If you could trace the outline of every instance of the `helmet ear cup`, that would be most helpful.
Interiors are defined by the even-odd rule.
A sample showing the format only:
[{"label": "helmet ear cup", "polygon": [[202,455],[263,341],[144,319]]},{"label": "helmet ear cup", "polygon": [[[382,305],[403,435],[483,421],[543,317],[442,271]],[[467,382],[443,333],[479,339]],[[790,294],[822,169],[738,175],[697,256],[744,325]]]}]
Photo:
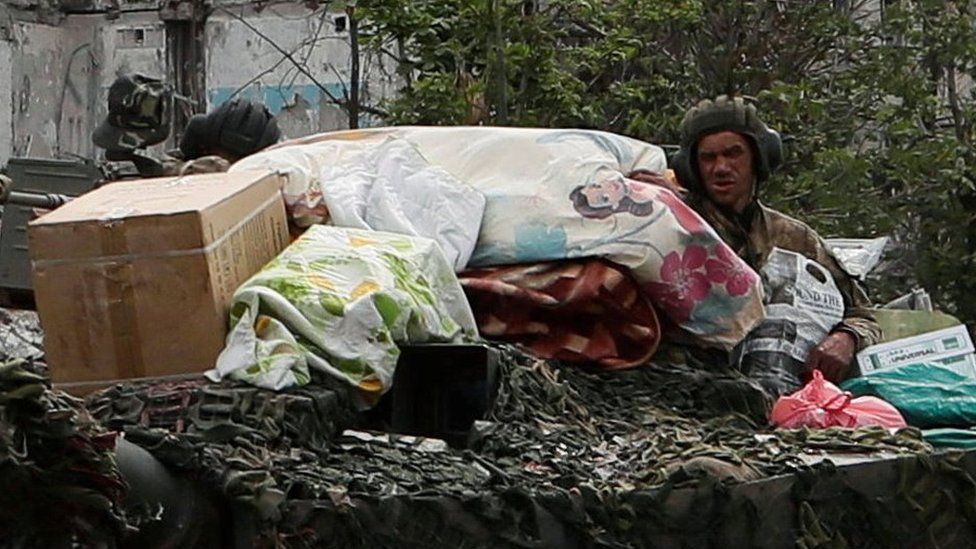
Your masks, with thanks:
[{"label": "helmet ear cup", "polygon": [[671,157],[671,168],[674,172],[680,184],[685,187],[694,192],[700,189],[700,183],[697,176],[697,171],[692,166],[690,158],[690,151],[684,148],[682,148]]},{"label": "helmet ear cup", "polygon": [[207,116],[202,114],[195,114],[189,121],[185,129],[179,145],[179,148],[184,158],[188,160],[198,158],[206,154],[207,128]]},{"label": "helmet ear cup", "polygon": [[766,127],[764,132],[757,136],[757,147],[762,157],[762,163],[765,170],[762,179],[768,179],[772,172],[779,168],[783,164],[784,158],[784,150],[781,135],[775,130]]}]

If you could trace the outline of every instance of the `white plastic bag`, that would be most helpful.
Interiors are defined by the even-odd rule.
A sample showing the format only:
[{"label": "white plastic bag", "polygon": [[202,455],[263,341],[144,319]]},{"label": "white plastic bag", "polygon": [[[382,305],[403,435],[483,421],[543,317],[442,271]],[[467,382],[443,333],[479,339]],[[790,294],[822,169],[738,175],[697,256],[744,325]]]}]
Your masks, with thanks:
[{"label": "white plastic bag", "polygon": [[826,242],[844,269],[852,275],[862,280],[878,265],[884,253],[885,248],[889,241],[889,237],[880,237],[872,239],[859,239],[839,238],[827,239]]},{"label": "white plastic bag", "polygon": [[761,273],[765,292],[766,318],[735,348],[733,361],[743,372],[755,379],[769,391],[777,395],[791,393],[803,385],[804,363],[809,352],[842,320],[845,308],[842,296],[829,272],[824,267],[800,254],[774,247]]}]

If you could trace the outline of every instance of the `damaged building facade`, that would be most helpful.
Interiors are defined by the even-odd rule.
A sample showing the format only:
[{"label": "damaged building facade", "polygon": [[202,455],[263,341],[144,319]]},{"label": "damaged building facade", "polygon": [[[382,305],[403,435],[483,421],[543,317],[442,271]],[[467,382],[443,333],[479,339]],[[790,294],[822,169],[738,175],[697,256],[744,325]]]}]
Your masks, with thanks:
[{"label": "damaged building facade", "polygon": [[[349,15],[341,9],[331,9],[328,3],[285,3],[210,1],[70,1],[22,0],[0,3],[0,95],[10,99],[0,111],[0,165],[12,157],[62,158],[98,156],[89,135],[107,111],[107,90],[118,74],[138,72],[168,80],[181,98],[177,103],[173,136],[167,146],[174,145],[182,127],[192,114],[206,111],[236,95],[264,102],[279,119],[279,125],[288,137],[349,127],[349,114],[340,106],[350,87],[353,72],[359,72],[361,102],[375,102],[396,90],[394,74],[365,54],[352,64]],[[358,118],[362,126],[371,123],[368,114]]]}]

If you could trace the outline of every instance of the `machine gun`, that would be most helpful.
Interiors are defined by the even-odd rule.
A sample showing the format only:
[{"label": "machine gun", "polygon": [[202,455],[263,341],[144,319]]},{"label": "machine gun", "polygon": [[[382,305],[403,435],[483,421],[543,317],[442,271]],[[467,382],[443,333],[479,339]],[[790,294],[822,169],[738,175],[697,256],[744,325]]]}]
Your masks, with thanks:
[{"label": "machine gun", "polygon": [[27,224],[35,215],[35,208],[52,209],[107,182],[124,179],[162,176],[165,171],[165,162],[148,151],[148,147],[162,142],[170,135],[173,106],[172,87],[156,78],[135,74],[119,76],[108,90],[108,115],[92,134],[93,143],[105,150],[105,161],[99,162],[81,158],[72,160],[14,158],[9,161],[0,184],[0,205],[4,206],[0,228],[0,305],[33,308],[33,297],[30,260],[27,248]]},{"label": "machine gun", "polygon": [[27,224],[35,215],[35,208],[50,209],[57,208],[73,198],[93,189],[103,181],[103,171],[92,161],[21,158],[13,158],[7,164],[4,175],[0,179],[0,203],[3,207],[2,219],[0,219],[0,305],[33,308],[33,297],[30,260],[27,245]]},{"label": "machine gun", "polygon": [[[0,266],[0,306],[12,306],[22,308],[34,308],[30,261],[27,245],[27,223],[36,216],[36,210],[48,210],[57,208],[74,198],[105,184],[121,180],[149,177],[161,174],[160,162],[147,160],[140,165],[132,161],[107,161],[97,162],[84,158],[70,159],[11,158],[0,176]],[[148,172],[142,171],[148,166]]]},{"label": "machine gun", "polygon": [[63,194],[22,192],[13,190],[13,183],[11,179],[4,175],[0,175],[0,204],[5,205],[15,205],[26,206],[35,208],[52,209],[59,207],[72,198]]}]

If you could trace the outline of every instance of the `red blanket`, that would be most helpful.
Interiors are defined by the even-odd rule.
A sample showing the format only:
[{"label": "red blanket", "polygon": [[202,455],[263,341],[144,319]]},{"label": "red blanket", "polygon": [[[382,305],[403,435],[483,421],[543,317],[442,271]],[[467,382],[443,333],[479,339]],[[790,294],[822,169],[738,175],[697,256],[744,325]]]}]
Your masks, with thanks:
[{"label": "red blanket", "polygon": [[469,300],[481,334],[486,337],[520,344],[539,357],[577,362],[594,362],[609,369],[632,367],[646,362],[655,351],[660,339],[660,328],[657,317],[647,298],[639,291],[636,283],[624,268],[600,259],[575,260],[494,267],[466,271],[460,274],[460,281]]}]

